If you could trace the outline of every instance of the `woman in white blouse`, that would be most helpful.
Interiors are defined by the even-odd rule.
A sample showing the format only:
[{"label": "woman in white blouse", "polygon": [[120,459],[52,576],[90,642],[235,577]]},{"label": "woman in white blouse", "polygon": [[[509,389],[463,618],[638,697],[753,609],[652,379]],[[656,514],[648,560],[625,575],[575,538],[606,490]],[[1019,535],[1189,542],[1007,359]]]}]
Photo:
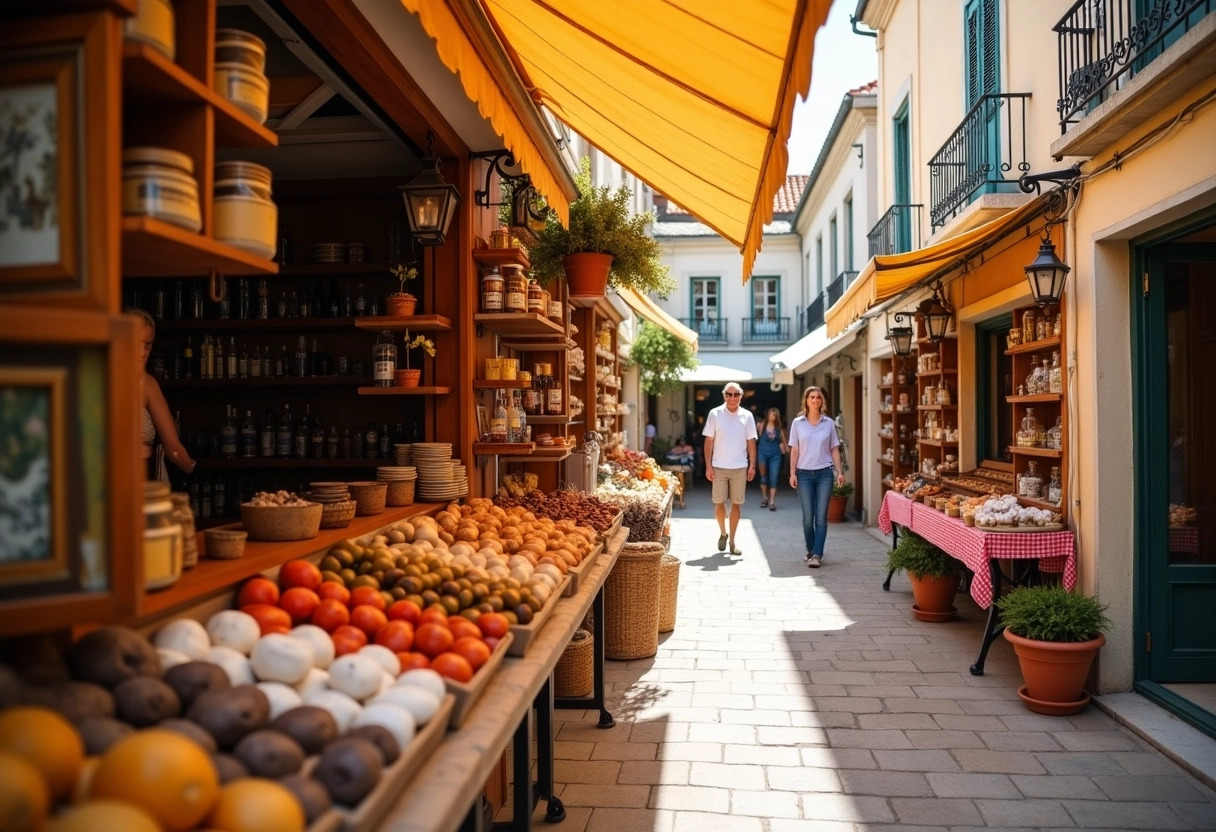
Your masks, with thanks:
[{"label": "woman in white blouse", "polygon": [[843,484],[844,478],[835,421],[825,413],[827,409],[825,395],[821,388],[813,386],[805,389],[802,412],[790,424],[788,444],[791,466],[790,485],[797,490],[802,510],[807,565],[811,568],[819,568],[823,560],[827,529],[827,512],[833,484]]}]

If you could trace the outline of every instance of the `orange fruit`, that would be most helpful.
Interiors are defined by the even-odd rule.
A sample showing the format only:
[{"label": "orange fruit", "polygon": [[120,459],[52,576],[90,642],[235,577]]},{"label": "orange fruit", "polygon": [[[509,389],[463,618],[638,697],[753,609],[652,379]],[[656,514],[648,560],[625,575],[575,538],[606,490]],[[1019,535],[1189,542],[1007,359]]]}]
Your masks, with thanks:
[{"label": "orange fruit", "polygon": [[88,797],[93,777],[100,762],[100,757],[92,756],[85,759],[71,794],[69,803],[76,804],[85,801]]},{"label": "orange fruit", "polygon": [[443,676],[458,682],[468,682],[473,678],[474,670],[469,661],[463,656],[453,652],[443,652],[433,658],[431,662],[431,668]]},{"label": "orange fruit", "polygon": [[451,647],[452,652],[464,657],[470,665],[474,672],[488,661],[492,651],[485,643],[480,635],[475,637],[465,636],[457,639]]},{"label": "orange fruit", "polygon": [[197,826],[213,808],[219,788],[218,776],[209,756],[198,744],[176,732],[159,729],[147,729],[119,740],[103,754],[94,776],[90,791],[91,797],[112,798],[133,803],[149,811],[169,832],[184,832]]},{"label": "orange fruit", "polygon": [[207,825],[230,832],[302,832],[305,828],[305,815],[294,794],[285,787],[269,779],[255,778],[240,778],[225,785],[221,790]]},{"label": "orange fruit", "polygon": [[40,770],[48,785],[53,798],[57,799],[68,795],[76,782],[84,760],[83,741],[72,724],[61,715],[47,708],[31,706],[9,708],[0,713],[0,750],[6,750],[24,758]]},{"label": "orange fruit", "polygon": [[40,770],[27,760],[11,752],[0,751],[0,828],[9,832],[24,832],[41,829],[50,805],[50,796],[47,784]]},{"label": "orange fruit", "polygon": [[130,803],[116,800],[91,800],[71,808],[66,812],[52,819],[42,832],[163,832],[162,828],[148,812]]}]

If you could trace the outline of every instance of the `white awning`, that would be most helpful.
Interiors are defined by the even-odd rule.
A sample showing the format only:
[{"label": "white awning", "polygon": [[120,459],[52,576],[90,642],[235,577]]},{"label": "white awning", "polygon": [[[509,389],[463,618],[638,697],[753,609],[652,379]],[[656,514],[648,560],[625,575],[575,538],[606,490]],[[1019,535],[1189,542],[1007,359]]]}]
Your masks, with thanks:
[{"label": "white awning", "polygon": [[772,355],[768,360],[775,365],[779,364],[794,371],[796,375],[803,374],[824,361],[829,359],[854,342],[861,325],[856,322],[835,338],[828,338],[826,326],[821,326],[778,354]]},{"label": "white awning", "polygon": [[724,383],[732,381],[741,383],[758,382],[770,382],[772,378],[771,368],[766,356],[762,353],[738,353],[732,354],[719,353],[707,355],[702,354],[703,362],[697,367],[682,374],[681,380],[688,383]]}]

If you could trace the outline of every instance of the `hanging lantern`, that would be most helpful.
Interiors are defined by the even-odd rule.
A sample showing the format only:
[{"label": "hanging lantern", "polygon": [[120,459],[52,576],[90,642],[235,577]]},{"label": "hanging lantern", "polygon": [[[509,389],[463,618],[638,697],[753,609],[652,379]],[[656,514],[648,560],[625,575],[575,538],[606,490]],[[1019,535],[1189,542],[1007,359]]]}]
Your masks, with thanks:
[{"label": "hanging lantern", "polygon": [[1044,307],[1059,303],[1063,293],[1070,267],[1057,257],[1054,245],[1050,238],[1050,224],[1045,229],[1041,246],[1035,259],[1032,263],[1024,267],[1030,285],[1033,301]]},{"label": "hanging lantern", "polygon": [[439,170],[440,162],[438,157],[429,155],[422,160],[422,170],[406,185],[400,187],[405,204],[411,234],[420,245],[442,245],[462,197],[456,187],[445,182]]},{"label": "hanging lantern", "polygon": [[893,315],[897,326],[892,327],[888,326],[886,339],[891,342],[892,351],[895,356],[904,357],[911,355],[914,331],[911,325],[900,325],[901,321],[912,321],[914,313],[908,312],[898,312]]},{"label": "hanging lantern", "polygon": [[922,302],[918,308],[917,315],[924,320],[929,339],[934,342],[939,342],[945,338],[952,314],[952,310],[942,294],[942,286],[939,280],[932,297]]}]

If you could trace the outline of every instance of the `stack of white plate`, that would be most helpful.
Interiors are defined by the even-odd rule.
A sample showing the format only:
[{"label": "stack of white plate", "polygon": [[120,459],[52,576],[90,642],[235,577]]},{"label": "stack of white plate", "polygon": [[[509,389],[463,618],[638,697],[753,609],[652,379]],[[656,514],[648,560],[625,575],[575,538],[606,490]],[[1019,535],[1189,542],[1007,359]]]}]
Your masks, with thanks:
[{"label": "stack of white plate", "polygon": [[394,445],[395,459],[397,466],[412,466],[411,443],[399,443]]},{"label": "stack of white plate", "polygon": [[416,479],[417,475],[416,467],[410,466],[382,466],[377,468],[377,479],[384,482],[401,481],[411,481]]},{"label": "stack of white plate", "polygon": [[330,503],[343,502],[350,499],[346,482],[311,482],[310,486],[309,497],[312,501],[324,504]]},{"label": "stack of white plate", "polygon": [[459,460],[452,460],[452,477],[453,481],[461,485],[464,490],[457,496],[464,497],[468,497],[468,476],[467,469],[463,462]]},{"label": "stack of white plate", "polygon": [[459,481],[453,478],[451,451],[451,443],[413,443],[411,450],[412,460],[416,468],[418,480],[416,486],[418,498],[428,502],[451,500],[466,494],[468,489],[467,478]]},{"label": "stack of white plate", "polygon": [[329,242],[331,243],[321,243],[315,244],[312,248],[312,258],[314,263],[329,263],[344,262],[346,258],[346,247],[344,243]]}]

